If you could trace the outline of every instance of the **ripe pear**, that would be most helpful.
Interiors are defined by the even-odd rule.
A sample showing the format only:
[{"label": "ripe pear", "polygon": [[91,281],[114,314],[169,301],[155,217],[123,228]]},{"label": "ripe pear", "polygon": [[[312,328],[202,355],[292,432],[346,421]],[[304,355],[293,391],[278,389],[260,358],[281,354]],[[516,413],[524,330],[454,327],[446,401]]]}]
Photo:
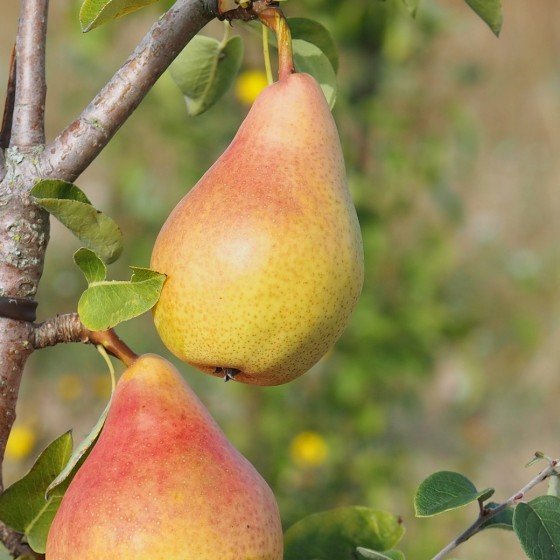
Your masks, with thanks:
[{"label": "ripe pear", "polygon": [[121,377],[114,394],[106,422],[98,441],[70,484],[49,531],[46,552],[47,560],[206,560],[282,560],[282,532],[277,505],[271,490],[254,468],[229,442],[203,405],[170,363],[158,356],[148,354],[137,359]]},{"label": "ripe pear", "polygon": [[305,73],[294,73],[267,87],[258,97],[229,147],[172,212],[158,236],[152,254],[151,267],[168,276],[154,311],[155,325],[163,342],[177,357],[210,374],[234,376],[236,380],[257,385],[278,385],[289,381],[304,373],[320,359],[341,335],[360,294],[363,281],[363,249],[358,221],[347,186],[344,161],[336,127],[323,93],[315,79]]}]

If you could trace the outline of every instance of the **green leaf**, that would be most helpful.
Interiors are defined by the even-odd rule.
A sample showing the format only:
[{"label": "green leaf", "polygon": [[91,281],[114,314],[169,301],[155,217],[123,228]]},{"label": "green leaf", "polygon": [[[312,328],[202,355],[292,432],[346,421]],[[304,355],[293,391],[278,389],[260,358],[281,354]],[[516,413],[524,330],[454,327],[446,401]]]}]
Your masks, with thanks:
[{"label": "green leaf", "polygon": [[516,506],[513,518],[513,527],[525,553],[532,560],[558,560],[560,556],[560,499],[553,496],[540,496],[528,503],[520,503]]},{"label": "green leaf", "polygon": [[493,492],[491,488],[479,492],[469,479],[458,473],[447,471],[441,471],[431,475],[421,483],[416,493],[414,502],[416,515],[418,517],[429,517],[447,511],[459,508],[479,499],[491,496]]},{"label": "green leaf", "polygon": [[184,95],[187,107],[187,111],[190,116],[196,116],[206,111],[220,99],[231,86],[240,68],[242,62],[244,49],[241,37],[235,36],[224,43],[206,36],[196,35],[187,45],[170,66],[170,74]]},{"label": "green leaf", "polygon": [[26,476],[8,488],[0,497],[0,519],[15,530],[25,534],[30,545],[36,552],[44,553],[48,531],[63,496],[56,494],[45,500],[46,489],[63,468],[69,459],[72,451],[72,436],[68,431],[51,443],[41,454],[34,465]]},{"label": "green leaf", "polygon": [[337,81],[334,69],[326,55],[315,45],[309,42],[296,38],[293,42],[293,51],[294,63],[297,71],[308,73],[314,77],[319,83],[327,100],[329,107],[333,107],[336,101],[337,87]]},{"label": "green leaf", "polygon": [[114,262],[121,254],[123,247],[122,234],[118,226],[112,219],[95,209],[82,191],[73,184],[58,180],[40,180],[31,190],[31,195],[37,199],[37,204],[45,209],[77,236],[80,241],[93,250],[107,263]]},{"label": "green leaf", "polygon": [[466,2],[490,28],[496,36],[499,36],[503,22],[503,17],[501,0],[465,0]]},{"label": "green leaf", "polygon": [[79,17],[82,31],[87,32],[101,25],[119,17],[126,15],[153,3],[159,0],[85,0],[81,7]]},{"label": "green leaf", "polygon": [[76,448],[64,468],[46,489],[45,494],[46,500],[53,495],[63,495],[69,484],[74,477],[78,470],[85,461],[97,441],[105,422],[110,407],[111,401],[109,402],[103,411],[94,427],[88,435]]},{"label": "green leaf", "polygon": [[285,551],[283,560],[309,560],[313,559],[330,560],[354,560],[356,556],[356,547],[362,547],[376,551],[391,550],[405,534],[400,518],[387,512],[378,511],[365,507],[356,506],[340,508],[311,515],[298,522],[288,529],[284,536]]},{"label": "green leaf", "polygon": [[11,555],[7,550],[1,543],[0,546],[0,560],[12,560],[13,557]]},{"label": "green leaf", "polygon": [[[481,530],[483,529],[496,528],[508,530],[513,530],[513,520],[514,508],[509,507],[504,510],[493,517],[489,519],[481,525]],[[494,502],[490,502],[484,506],[488,509],[492,509],[500,505]]]},{"label": "green leaf", "polygon": [[60,199],[71,200],[87,204],[91,204],[90,200],[87,197],[76,185],[62,180],[39,180],[34,186],[29,193],[36,198],[41,199]]},{"label": "green leaf", "polygon": [[93,283],[84,291],[78,303],[78,312],[81,320],[88,329],[95,331],[102,331],[113,327],[122,322],[137,316],[149,310],[158,301],[166,276],[157,272],[147,269],[132,267],[133,273],[131,281],[105,281]]},{"label": "green leaf", "polygon": [[81,248],[75,252],[73,257],[76,264],[82,271],[88,283],[99,282],[106,280],[107,269],[106,266],[100,258],[96,254],[96,253],[86,248]]},{"label": "green leaf", "polygon": [[[334,71],[338,73],[339,61],[338,52],[336,44],[329,30],[317,21],[306,18],[293,17],[287,19],[291,31],[292,39],[302,40],[313,44],[319,48],[328,59],[331,64]],[[269,34],[272,44],[276,47],[276,39],[274,34]]]},{"label": "green leaf", "polygon": [[405,560],[405,556],[401,551],[395,550],[391,550],[380,552],[360,547],[356,549],[360,556],[367,559],[378,560]]}]

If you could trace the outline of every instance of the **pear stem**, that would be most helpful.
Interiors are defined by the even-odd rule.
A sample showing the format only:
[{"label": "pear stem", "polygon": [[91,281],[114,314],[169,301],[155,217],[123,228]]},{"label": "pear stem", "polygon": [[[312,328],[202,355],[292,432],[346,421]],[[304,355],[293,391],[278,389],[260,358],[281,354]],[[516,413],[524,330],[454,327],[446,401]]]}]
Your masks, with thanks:
[{"label": "pear stem", "polygon": [[90,331],[82,324],[77,313],[70,313],[56,316],[42,323],[34,325],[33,338],[33,349],[39,349],[56,345],[60,343],[79,342],[103,346],[107,352],[120,360],[128,367],[137,359],[138,355],[119,338],[115,331],[111,329],[104,331]]},{"label": "pear stem", "polygon": [[276,7],[269,7],[259,13],[258,16],[261,22],[276,33],[278,46],[278,54],[279,58],[278,65],[278,73],[280,81],[285,79],[295,72],[293,57],[292,42],[291,33],[286,19],[282,11]]},{"label": "pear stem", "polygon": [[88,331],[89,333],[88,338],[90,343],[97,345],[101,345],[107,352],[120,360],[125,366],[130,367],[132,364],[138,357],[136,353],[118,337],[114,330],[111,329],[106,331]]}]

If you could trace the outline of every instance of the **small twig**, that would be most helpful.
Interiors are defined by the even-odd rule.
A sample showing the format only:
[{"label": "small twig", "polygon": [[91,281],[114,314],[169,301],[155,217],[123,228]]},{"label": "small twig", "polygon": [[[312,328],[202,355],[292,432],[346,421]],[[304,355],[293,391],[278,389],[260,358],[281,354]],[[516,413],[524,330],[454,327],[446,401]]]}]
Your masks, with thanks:
[{"label": "small twig", "polygon": [[16,86],[16,47],[14,43],[11,55],[7,88],[3,116],[0,131],[0,149],[4,149],[8,148],[10,141],[13,117]]},{"label": "small twig", "polygon": [[452,541],[437,554],[431,560],[441,560],[450,552],[479,532],[482,525],[509,507],[514,505],[522,500],[529,491],[555,473],[560,460],[551,460],[548,467],[542,471],[517,492],[511,496],[508,500],[491,509],[481,509],[477,520],[461,534]]},{"label": "small twig", "polygon": [[32,343],[35,350],[63,343],[78,342],[103,346],[107,352],[122,361],[126,366],[130,366],[138,357],[118,336],[112,328],[106,331],[89,331],[81,322],[76,312],[57,316],[35,326]]},{"label": "small twig", "polygon": [[45,53],[47,22],[49,0],[21,0],[19,24],[16,45],[16,85],[10,145],[27,148],[45,144],[44,117],[46,90],[45,63]]}]

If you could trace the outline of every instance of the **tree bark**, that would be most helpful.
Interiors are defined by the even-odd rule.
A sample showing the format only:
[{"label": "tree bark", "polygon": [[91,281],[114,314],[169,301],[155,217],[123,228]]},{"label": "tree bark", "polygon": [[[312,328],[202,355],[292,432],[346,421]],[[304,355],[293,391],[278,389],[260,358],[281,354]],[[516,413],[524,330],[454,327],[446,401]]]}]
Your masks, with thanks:
[{"label": "tree bark", "polygon": [[45,142],[44,121],[44,115],[46,92],[45,59],[47,22],[49,0],[21,0],[21,4],[17,39],[16,44],[16,78],[15,101],[10,146],[17,146],[21,151],[28,147],[42,146]]}]

